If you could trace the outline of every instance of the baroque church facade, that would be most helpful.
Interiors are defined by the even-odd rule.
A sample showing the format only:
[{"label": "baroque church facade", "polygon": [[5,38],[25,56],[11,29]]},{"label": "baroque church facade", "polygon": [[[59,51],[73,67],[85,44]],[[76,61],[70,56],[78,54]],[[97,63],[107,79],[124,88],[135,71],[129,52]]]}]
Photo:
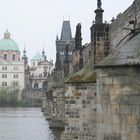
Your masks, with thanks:
[{"label": "baroque church facade", "polygon": [[31,85],[32,83],[31,87],[34,89],[41,89],[46,88],[47,84],[47,77],[51,75],[51,73],[53,70],[53,60],[48,61],[46,58],[45,52],[43,48],[42,55],[38,52],[37,52],[31,60],[31,64],[30,73],[31,76],[30,77],[31,83],[32,81]]},{"label": "baroque church facade", "polygon": [[8,30],[4,33],[4,38],[0,40],[0,90],[6,90],[8,92],[16,92],[19,100],[20,98],[21,100],[22,89],[23,91],[25,83],[24,78],[24,63],[22,59],[21,58],[21,54],[19,48],[17,44],[11,37],[11,35]]},{"label": "baroque church facade", "polygon": [[49,77],[50,79],[53,69],[53,60],[48,61],[46,56],[45,53],[44,48],[41,55],[39,51],[33,56],[33,57],[30,62],[31,62],[31,65],[29,67],[28,61],[28,57],[26,55],[26,51],[24,48],[23,55],[22,59],[24,60],[25,68],[25,87],[22,93],[22,99],[25,104],[31,106],[40,106],[42,104],[42,100],[44,95],[44,91],[46,90],[48,83]]}]

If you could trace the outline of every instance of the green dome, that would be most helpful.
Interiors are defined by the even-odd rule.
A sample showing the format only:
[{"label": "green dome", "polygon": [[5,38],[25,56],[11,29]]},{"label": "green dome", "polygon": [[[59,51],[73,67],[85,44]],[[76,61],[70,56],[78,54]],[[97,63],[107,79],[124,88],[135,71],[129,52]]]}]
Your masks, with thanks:
[{"label": "green dome", "polygon": [[43,56],[38,52],[37,52],[31,60],[44,60]]},{"label": "green dome", "polygon": [[10,50],[15,51],[19,51],[19,48],[16,42],[10,38],[10,33],[7,31],[8,32],[4,33],[4,39],[0,40],[0,50],[6,51]]},{"label": "green dome", "polygon": [[10,39],[3,39],[1,40],[0,41],[0,50],[8,51],[7,50],[19,51],[18,45],[17,44],[14,40]]}]

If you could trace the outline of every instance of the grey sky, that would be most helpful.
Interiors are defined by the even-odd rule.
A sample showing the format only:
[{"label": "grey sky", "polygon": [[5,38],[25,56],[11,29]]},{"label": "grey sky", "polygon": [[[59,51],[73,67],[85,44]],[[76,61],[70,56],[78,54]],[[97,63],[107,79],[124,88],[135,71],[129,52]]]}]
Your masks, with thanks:
[{"label": "grey sky", "polygon": [[[56,33],[60,36],[63,17],[64,15],[64,20],[68,20],[70,15],[71,26],[72,28],[72,34],[74,37],[75,31],[75,27],[78,22],[82,23],[82,30],[83,44],[89,42],[90,38],[90,27],[94,18],[94,11],[96,8],[96,0],[0,0],[1,4],[0,5],[0,38],[3,38],[3,34],[6,30],[8,28],[11,34],[13,39],[17,42],[19,46],[21,51],[22,51],[24,47],[24,42],[27,50],[27,54],[31,59],[38,49],[41,53],[44,43],[44,46],[48,59],[55,59],[55,43]],[[132,5],[133,0],[102,0],[103,5],[102,6],[105,11],[104,14],[104,20],[110,21],[112,17],[116,17],[119,13],[124,11],[131,3]]]}]

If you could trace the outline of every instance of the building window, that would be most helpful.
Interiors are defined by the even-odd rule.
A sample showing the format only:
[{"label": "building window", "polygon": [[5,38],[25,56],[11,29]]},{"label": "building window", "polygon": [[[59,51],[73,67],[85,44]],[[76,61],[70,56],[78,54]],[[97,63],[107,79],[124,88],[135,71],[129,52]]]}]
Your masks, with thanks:
[{"label": "building window", "polygon": [[2,86],[7,86],[7,82],[2,82]]},{"label": "building window", "polygon": [[13,60],[15,60],[15,54],[13,54]]},{"label": "building window", "polygon": [[7,67],[2,67],[2,70],[7,70]]},{"label": "building window", "polygon": [[2,74],[2,78],[7,78],[7,74]]},{"label": "building window", "polygon": [[14,78],[18,78],[18,74],[14,74],[13,77]]},{"label": "building window", "polygon": [[69,55],[72,55],[72,52],[69,52]]},{"label": "building window", "polygon": [[60,55],[64,55],[64,52],[62,51],[61,50]]},{"label": "building window", "polygon": [[35,81],[34,85],[34,89],[38,89],[39,88],[39,84]]},{"label": "building window", "polygon": [[7,54],[4,54],[4,60],[7,60]]},{"label": "building window", "polygon": [[15,65],[14,70],[18,70],[18,67],[16,66]]},{"label": "building window", "polygon": [[13,86],[18,86],[18,81],[14,81],[13,84]]}]

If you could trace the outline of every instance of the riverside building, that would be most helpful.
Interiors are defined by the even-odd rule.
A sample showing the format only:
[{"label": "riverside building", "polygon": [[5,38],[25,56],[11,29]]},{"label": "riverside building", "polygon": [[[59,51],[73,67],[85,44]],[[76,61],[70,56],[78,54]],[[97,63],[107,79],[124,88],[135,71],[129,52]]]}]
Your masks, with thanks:
[{"label": "riverside building", "polygon": [[21,59],[20,52],[19,48],[17,44],[11,37],[11,35],[8,30],[4,33],[4,38],[0,40],[0,91],[5,90],[10,94],[11,92],[16,93],[19,100],[21,99],[21,94],[24,87],[24,63]]}]

